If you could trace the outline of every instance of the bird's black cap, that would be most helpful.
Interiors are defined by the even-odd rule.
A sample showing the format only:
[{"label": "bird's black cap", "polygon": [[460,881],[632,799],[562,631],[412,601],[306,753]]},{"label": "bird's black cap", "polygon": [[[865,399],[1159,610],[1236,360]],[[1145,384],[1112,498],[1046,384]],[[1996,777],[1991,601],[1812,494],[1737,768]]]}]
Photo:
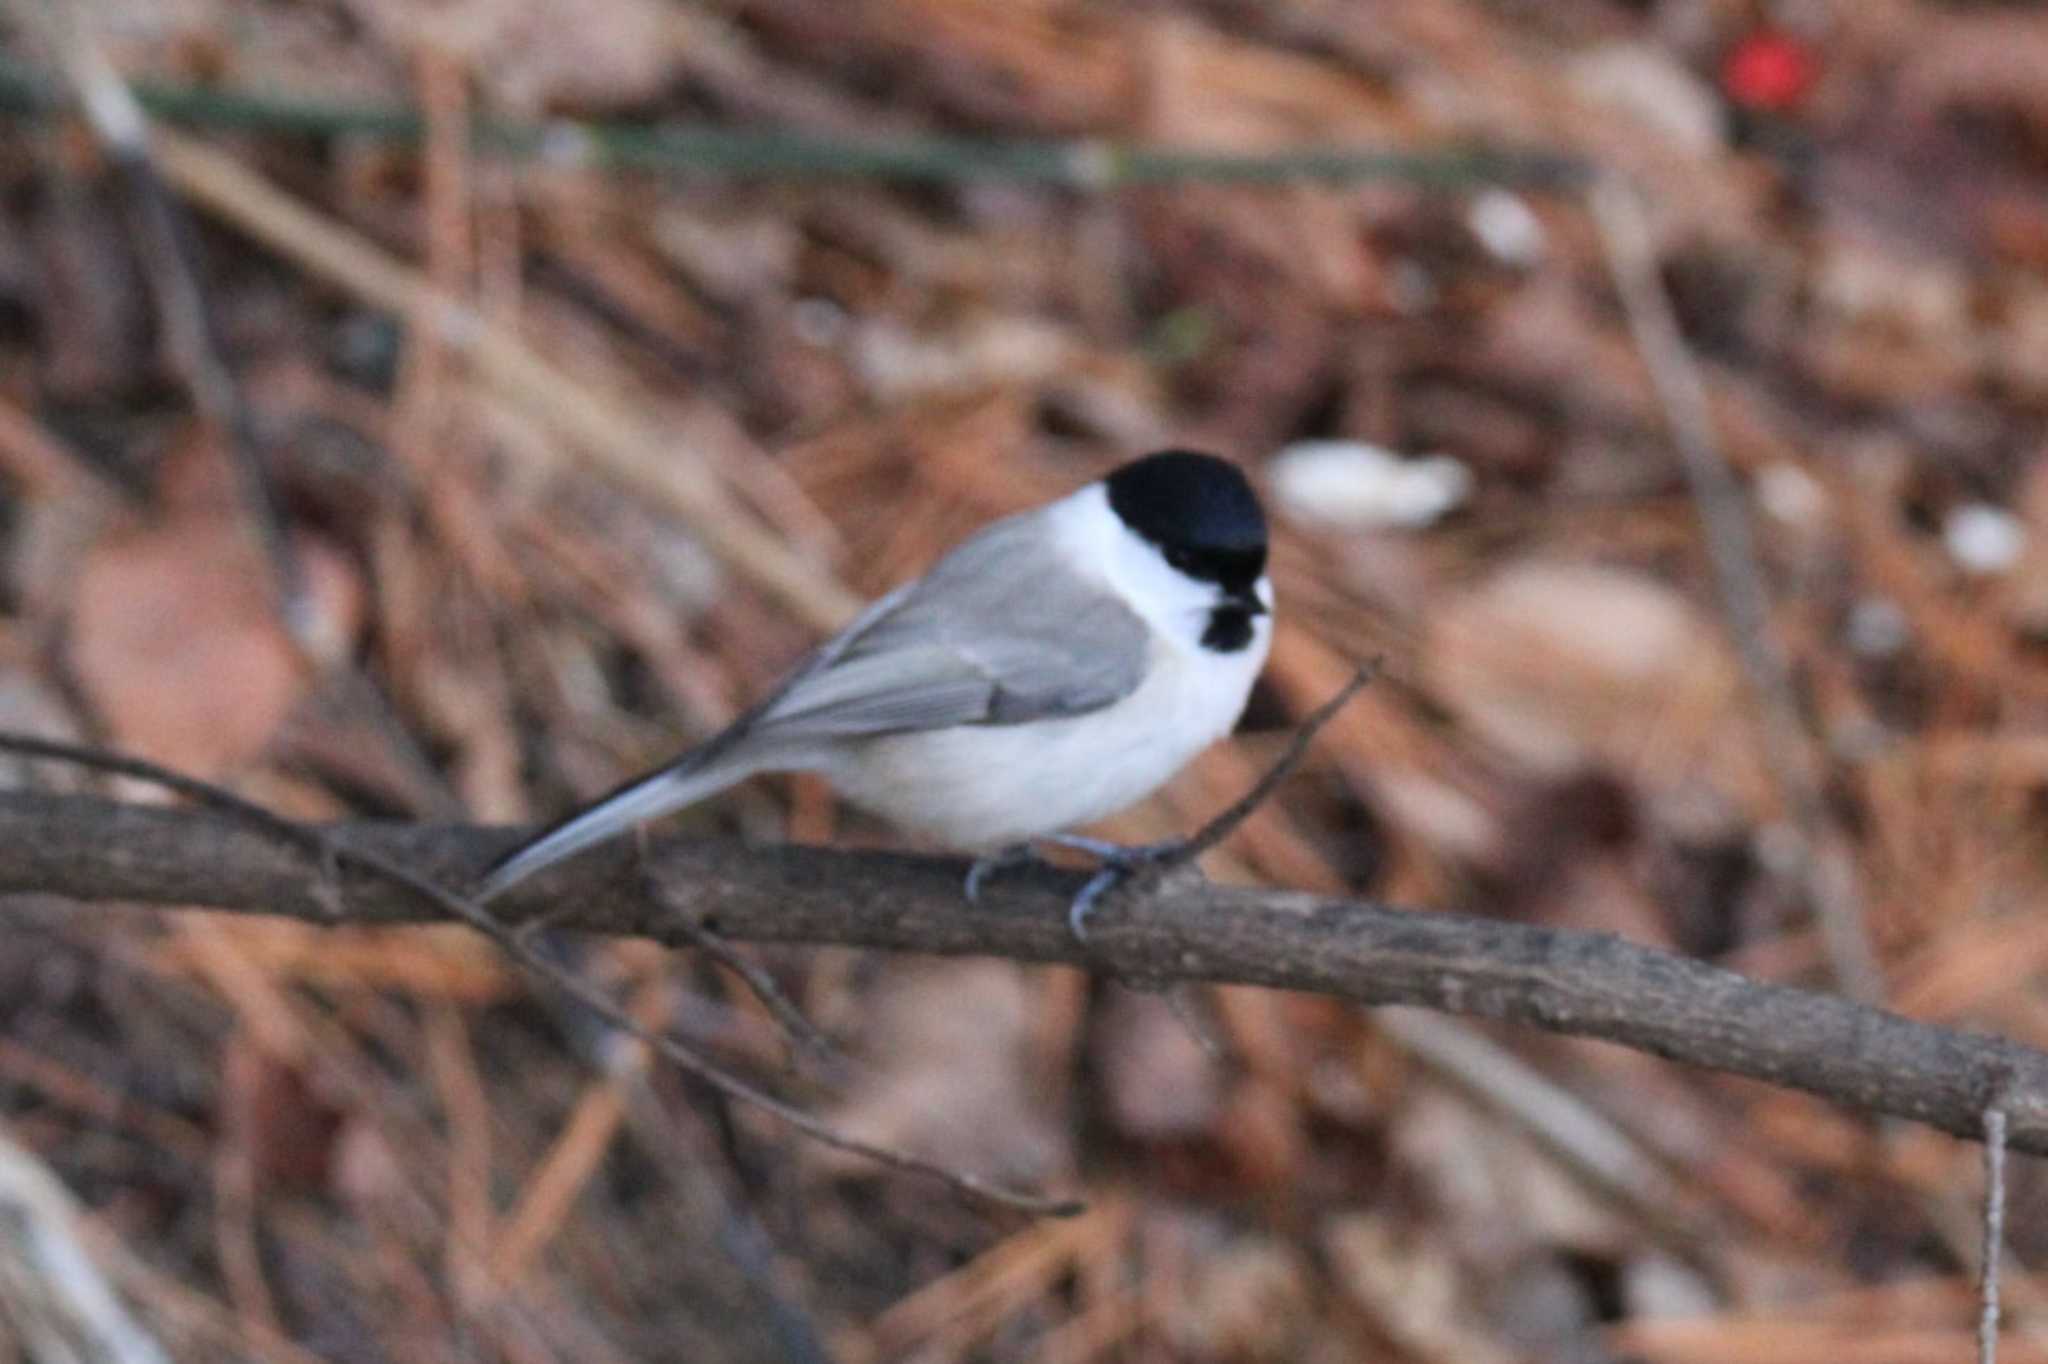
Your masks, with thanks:
[{"label": "bird's black cap", "polygon": [[1267,528],[1263,510],[1247,478],[1236,465],[1210,454],[1174,449],[1151,454],[1121,466],[1105,479],[1110,506],[1127,526],[1160,549],[1171,564],[1189,575],[1218,583],[1234,591],[1246,590],[1264,573],[1267,551]]}]

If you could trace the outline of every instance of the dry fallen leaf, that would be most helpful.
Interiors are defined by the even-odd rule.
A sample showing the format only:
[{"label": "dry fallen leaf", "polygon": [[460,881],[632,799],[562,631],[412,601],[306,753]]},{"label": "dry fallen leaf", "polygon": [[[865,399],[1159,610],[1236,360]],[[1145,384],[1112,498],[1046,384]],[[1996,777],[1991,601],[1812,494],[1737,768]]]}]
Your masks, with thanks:
[{"label": "dry fallen leaf", "polygon": [[344,1113],[320,1093],[312,1077],[299,1064],[267,1052],[252,1036],[239,1035],[226,1051],[221,1092],[221,1117],[260,1186],[301,1190],[320,1187],[328,1180],[335,1143],[343,1125]]},{"label": "dry fallen leaf", "polygon": [[1118,989],[1110,991],[1090,1030],[1090,1046],[1101,1081],[1110,1120],[1127,1136],[1149,1142],[1197,1137],[1211,1129],[1222,1104],[1223,1067],[1163,996]]},{"label": "dry fallen leaf", "polygon": [[[1031,1065],[1033,988],[1019,968],[999,961],[904,965],[892,969],[876,988],[866,1052],[872,1066],[848,1102],[829,1116],[836,1125],[863,1140],[910,1151],[983,1177],[1042,1182],[1071,1164],[1070,1134],[1059,1113],[1035,1090]],[[872,1163],[822,1149],[815,1154],[833,1170],[872,1171]]]},{"label": "dry fallen leaf", "polygon": [[1601,566],[1526,561],[1444,603],[1433,619],[1423,655],[1434,689],[1461,721],[1535,774],[1562,779],[1593,766],[1608,768],[1651,796],[1664,796],[1696,806],[1703,796],[1732,809],[1753,808],[1767,788],[1744,713],[1739,673],[1714,624],[1679,592],[1645,575]]},{"label": "dry fallen leaf", "polygon": [[[90,551],[77,585],[69,622],[69,657],[79,682],[116,746],[203,778],[229,773],[257,756],[313,680],[275,616],[263,564],[238,518],[196,509],[167,523],[109,535]],[[311,536],[297,541],[311,612],[322,638],[352,638],[362,614],[362,591],[353,569],[339,553]]]}]

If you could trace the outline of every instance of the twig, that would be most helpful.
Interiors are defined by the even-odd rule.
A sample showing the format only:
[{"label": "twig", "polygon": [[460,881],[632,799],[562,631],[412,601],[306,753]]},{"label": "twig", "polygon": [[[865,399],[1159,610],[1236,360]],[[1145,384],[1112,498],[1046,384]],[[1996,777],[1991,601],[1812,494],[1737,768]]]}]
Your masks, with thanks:
[{"label": "twig", "polygon": [[1198,1012],[1195,1000],[1185,990],[1176,988],[1163,991],[1160,995],[1170,1014],[1211,1062],[1224,1065],[1232,1059],[1231,1050],[1206,1019]]},{"label": "twig", "polygon": [[[1582,159],[1547,150],[1457,146],[1422,151],[1334,146],[1242,153],[1123,144],[1102,140],[1031,142],[953,138],[855,140],[800,133],[675,124],[658,126],[482,119],[471,132],[477,152],[513,159],[673,174],[915,181],[945,183],[990,180],[1049,184],[1088,192],[1161,183],[1285,184],[1307,181],[1342,184],[1385,179],[1448,187],[1493,184],[1563,189],[1582,182],[1588,173]],[[306,100],[275,94],[135,82],[136,97],[152,115],[189,126],[418,145],[426,136],[426,117],[410,107]],[[35,116],[49,113],[55,98],[46,84],[18,64],[0,61],[0,111]]]},{"label": "twig", "polygon": [[[685,1126],[663,1108],[643,1072],[621,1078],[628,1129],[645,1147],[652,1162],[685,1191],[695,1212],[717,1225],[710,1239],[722,1251],[768,1319],[768,1325],[788,1364],[830,1364],[833,1355],[824,1342],[824,1332],[807,1307],[782,1282],[775,1241],[748,1201],[738,1181],[713,1148],[702,1115],[691,1115]],[[687,1125],[701,1129],[686,1136]]]},{"label": "twig", "polygon": [[[1073,900],[1069,914],[1070,930],[1077,941],[1089,940],[1086,924],[1094,908],[1109,899],[1155,894],[1176,875],[1199,874],[1198,859],[1232,835],[1278,788],[1301,762],[1317,733],[1374,674],[1377,663],[1359,668],[1340,691],[1298,726],[1287,749],[1246,792],[1188,838],[1175,838],[1148,845],[1124,846],[1069,834],[1049,834],[1044,841],[1083,850],[1102,859],[1102,864]],[[1022,854],[1014,850],[977,861],[967,876],[967,898],[974,901],[989,869],[1019,863]]]},{"label": "twig", "polygon": [[[594,849],[577,867],[535,877],[492,905],[507,926],[556,910],[555,928],[684,943],[673,921],[684,912],[733,941],[791,942],[1068,964],[1148,981],[1201,980],[1317,993],[1362,1004],[1412,1004],[1610,1041],[1668,1059],[1802,1090],[1858,1110],[1897,1116],[1975,1139],[1990,1095],[2000,1094],[2011,1148],[2048,1155],[2048,1054],[2008,1039],[1921,1023],[1829,994],[1758,982],[1705,963],[1605,936],[1295,892],[1226,887],[1189,879],[1123,907],[1115,931],[1085,945],[1074,942],[1064,917],[1083,875],[1028,868],[989,888],[971,912],[961,906],[962,859],[862,851],[665,838],[651,843],[644,861],[627,848]],[[380,874],[347,876],[344,897],[303,852],[237,816],[38,793],[0,792],[0,892],[34,892],[83,900],[193,906],[349,924],[418,923],[465,916]],[[364,821],[330,828],[325,838],[451,884],[469,884],[529,830]],[[667,904],[649,902],[648,876],[661,881]]]},{"label": "twig", "polygon": [[46,6],[51,37],[85,118],[119,174],[134,212],[142,253],[152,266],[147,275],[169,351],[194,406],[219,432],[246,513],[266,565],[276,610],[291,639],[310,657],[322,653],[306,597],[303,571],[289,537],[284,512],[264,464],[253,416],[225,359],[217,321],[202,283],[190,224],[165,190],[152,159],[147,115],[87,31],[88,16],[77,6]]},{"label": "twig", "polygon": [[104,466],[83,456],[79,451],[39,425],[29,413],[5,398],[0,398],[0,470],[18,482],[31,497],[126,498],[133,493],[112,477]]},{"label": "twig", "polygon": [[1869,937],[1863,899],[1849,855],[1833,833],[1816,768],[1814,744],[1799,712],[1787,660],[1772,635],[1770,594],[1759,565],[1754,534],[1742,487],[1729,467],[1716,436],[1707,386],[1680,328],[1659,274],[1647,218],[1635,188],[1617,174],[1596,178],[1588,192],[1588,205],[1605,245],[1608,263],[1634,338],[1663,410],[1701,521],[1720,599],[1748,682],[1759,703],[1764,729],[1764,756],[1787,803],[1803,847],[1803,875],[1838,986],[1854,998],[1872,1004],[1884,997],[1884,978]]},{"label": "twig", "polygon": [[167,1333],[198,1347],[202,1342],[214,1352],[203,1357],[234,1360],[259,1359],[265,1364],[332,1364],[331,1358],[313,1354],[288,1338],[263,1332],[259,1325],[255,1336],[246,1333],[252,1324],[233,1313],[216,1298],[150,1263],[134,1240],[106,1225],[89,1223],[81,1227],[82,1239],[127,1294],[146,1306],[153,1320],[163,1323]]},{"label": "twig", "polygon": [[[1378,671],[1378,664],[1367,664],[1300,725],[1278,760],[1244,793],[1189,837],[1127,847],[1069,834],[1047,834],[1043,840],[1100,857],[1103,863],[1067,910],[1067,923],[1078,943],[1087,941],[1087,922],[1095,906],[1115,896],[1154,895],[1177,875],[1200,875],[1197,860],[1224,841],[1274,793],[1309,752],[1318,730]],[[980,859],[967,874],[967,899],[979,899],[979,889],[991,867],[1025,863],[1028,858],[1020,849]]]},{"label": "twig", "polygon": [[1466,1025],[1415,1009],[1378,1009],[1371,1017],[1372,1025],[1473,1100],[1505,1116],[1583,1180],[1614,1199],[1681,1248],[1702,1243],[1700,1219],[1686,1213],[1682,1188],[1662,1163],[1626,1131],[1582,1099]]},{"label": "twig", "polygon": [[211,1187],[213,1244],[230,1306],[241,1323],[246,1338],[285,1334],[267,1278],[259,1245],[258,1212],[261,1200],[255,1141],[249,1131],[247,1109],[236,1110],[214,1152]]},{"label": "twig", "polygon": [[113,1364],[168,1364],[169,1356],[129,1313],[83,1244],[81,1212],[72,1194],[42,1161],[10,1140],[0,1136],[0,1319],[7,1321],[10,1346],[35,1360],[90,1360]]},{"label": "twig", "polygon": [[326,918],[345,913],[346,896],[337,896],[331,879],[338,868],[352,865],[434,907],[443,916],[463,922],[492,939],[519,964],[621,1032],[641,1040],[682,1069],[728,1097],[761,1110],[820,1143],[904,1171],[935,1178],[964,1193],[1033,1215],[1067,1216],[1079,1211],[1078,1203],[1008,1189],[974,1175],[857,1138],[733,1074],[672,1035],[645,1029],[592,984],[556,965],[509,924],[469,898],[447,890],[403,862],[331,832],[286,820],[225,790],[146,761],[71,744],[0,733],[0,750],[126,775],[196,798],[208,807],[308,856],[322,882],[312,892],[327,904]]},{"label": "twig", "polygon": [[0,731],[0,750],[20,756],[71,764],[112,775],[128,777],[157,786],[201,805],[252,824],[277,839],[303,847],[315,846],[320,840],[316,830],[275,814],[213,783],[194,778],[149,761],[70,742]]},{"label": "twig", "polygon": [[307,665],[327,675],[339,699],[355,707],[410,773],[428,772],[417,745],[372,680],[335,659],[335,645],[308,594],[304,567],[291,538],[288,518],[264,458],[264,446],[250,406],[226,360],[217,317],[203,282],[190,219],[165,189],[153,157],[146,114],[130,88],[121,81],[87,30],[87,13],[75,5],[51,16],[52,38],[86,118],[121,177],[134,211],[143,254],[153,267],[146,273],[171,354],[194,406],[219,434],[244,512],[265,566],[272,605],[285,633]]},{"label": "twig", "polygon": [[[502,1230],[489,1251],[489,1279],[501,1289],[515,1291],[524,1285],[531,1266],[551,1237],[561,1228],[567,1212],[600,1165],[625,1114],[628,1066],[613,1064],[585,1089],[499,1223]],[[635,1070],[646,1066],[652,1050],[635,1041],[619,1049],[632,1051]],[[657,989],[666,994],[667,982],[659,982]]]},{"label": "twig", "polygon": [[[569,1021],[571,1040],[584,1059],[594,1061],[599,1074],[581,1094],[502,1221],[504,1232],[490,1249],[490,1278],[503,1291],[523,1288],[532,1264],[563,1225],[570,1207],[594,1176],[631,1109],[632,1096],[644,1087],[655,1052],[639,1039],[618,1034],[577,1010]],[[629,1006],[634,1017],[650,1028],[674,1014],[677,989],[665,975],[636,991]],[[694,1186],[689,1172],[655,1161],[660,1177],[686,1191]]]},{"label": "twig", "polygon": [[509,329],[433,287],[427,278],[358,234],[300,204],[225,154],[165,131],[155,141],[157,165],[168,181],[183,194],[253,239],[377,308],[430,325],[443,343],[463,356],[494,392],[587,453],[612,477],[672,509],[715,554],[819,629],[837,628],[857,610],[860,600],[826,570],[793,551],[731,498],[703,457],[678,449],[672,434],[656,432],[626,405],[556,369]]},{"label": "twig", "polygon": [[731,1099],[759,1109],[815,1141],[889,1167],[937,1179],[960,1191],[1001,1206],[1036,1215],[1069,1216],[1080,1210],[1078,1202],[1010,1190],[980,1177],[858,1138],[726,1071],[671,1035],[641,1028],[627,1013],[595,987],[574,974],[562,970],[521,941],[502,922],[469,899],[441,889],[393,861],[345,845],[339,850],[343,860],[352,861],[436,903],[446,912],[493,938],[525,968],[566,994],[619,1031],[628,1033],[649,1045],[674,1064]]},{"label": "twig", "polygon": [[1360,666],[1341,689],[1309,715],[1296,728],[1286,749],[1250,788],[1183,843],[1177,845],[1162,861],[1178,864],[1191,862],[1220,845],[1265,802],[1303,761],[1316,736],[1352,698],[1377,675],[1380,665],[1377,659]]},{"label": "twig", "polygon": [[1985,1176],[1978,1354],[1979,1364],[1996,1364],[2000,1310],[2000,1275],[2006,1206],[2005,1163],[2007,1133],[2005,1109],[1995,1103],[1985,1111],[1983,1122],[1984,1138],[1983,1155]]},{"label": "twig", "polygon": [[[674,922],[681,937],[733,973],[800,1049],[822,1065],[833,1068],[843,1067],[844,1056],[780,987],[769,972],[740,952],[721,935],[693,920],[685,912],[678,912]],[[658,899],[664,894],[659,884],[649,883],[649,894]]]}]

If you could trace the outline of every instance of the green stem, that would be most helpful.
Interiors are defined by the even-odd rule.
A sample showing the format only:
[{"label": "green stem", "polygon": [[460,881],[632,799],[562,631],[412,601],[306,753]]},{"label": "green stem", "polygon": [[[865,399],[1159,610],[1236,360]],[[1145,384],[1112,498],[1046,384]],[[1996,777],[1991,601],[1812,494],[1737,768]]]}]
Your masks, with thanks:
[{"label": "green stem", "polygon": [[[1048,183],[1092,191],[1174,182],[1271,184],[1306,181],[1339,184],[1384,178],[1445,187],[1503,183],[1554,189],[1575,186],[1587,178],[1587,167],[1576,158],[1551,152],[1469,146],[1423,151],[1308,146],[1269,153],[1235,153],[1081,140],[1061,142],[926,138],[879,142],[785,132],[677,124],[657,127],[562,120],[534,122],[481,118],[472,127],[478,151],[521,160],[554,160],[597,168],[788,178],[830,177],[952,183],[977,180]],[[137,83],[133,88],[140,103],[156,118],[195,127],[329,138],[347,136],[410,146],[421,142],[426,119],[411,108],[326,101],[199,87]],[[64,103],[56,84],[23,65],[0,57],[0,116],[48,117]]]}]

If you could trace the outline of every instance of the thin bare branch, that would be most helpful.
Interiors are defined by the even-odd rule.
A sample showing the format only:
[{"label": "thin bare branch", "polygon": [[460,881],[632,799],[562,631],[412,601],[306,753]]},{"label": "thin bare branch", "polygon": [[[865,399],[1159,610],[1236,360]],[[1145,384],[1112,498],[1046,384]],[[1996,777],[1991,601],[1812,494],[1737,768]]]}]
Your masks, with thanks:
[{"label": "thin bare branch", "polygon": [[[833,136],[793,129],[738,128],[709,124],[542,121],[478,118],[471,137],[479,153],[506,159],[680,175],[832,180],[854,178],[941,184],[987,181],[1055,185],[1081,192],[1104,193],[1135,185],[1190,183],[1259,185],[1315,183],[1342,185],[1386,180],[1445,187],[1504,184],[1550,189],[1578,186],[1590,172],[1583,160],[1569,153],[1528,146],[1455,145],[1434,148],[1325,146],[1242,153],[1086,139],[1021,141],[1003,139]],[[139,101],[152,115],[195,128],[277,133],[414,147],[427,136],[427,117],[411,106],[359,104],[260,91],[142,81],[135,86]],[[0,57],[0,114],[42,115],[55,101],[39,72]]]},{"label": "thin bare branch", "polygon": [[[520,886],[492,906],[502,928],[547,914],[558,929],[689,942],[674,918],[684,914],[735,941],[781,941],[1069,964],[1149,981],[1203,980],[1315,992],[1367,1005],[1408,1003],[1612,1041],[1662,1057],[1806,1091],[1859,1110],[1909,1119],[1977,1139],[1993,1096],[2000,1096],[2012,1149],[2048,1155],[2048,1054],[2003,1038],[1924,1024],[1833,995],[1752,981],[1727,970],[1616,938],[1299,893],[1219,886],[1191,880],[1131,901],[1081,945],[1069,933],[1064,914],[1083,877],[1046,868],[1027,868],[990,887],[976,906],[963,903],[961,859],[673,838],[652,843],[644,856],[612,847]],[[424,893],[360,862],[367,856],[410,869],[409,880],[466,885],[527,833],[521,829],[369,822],[330,827],[325,842],[355,850],[334,883],[304,851],[232,814],[129,805],[90,797],[0,793],[0,892],[36,892],[75,899],[214,908],[327,922],[386,924],[468,918],[444,892]],[[646,893],[648,875],[664,886],[660,901]]]},{"label": "thin bare branch", "polygon": [[[146,761],[72,744],[0,733],[0,750],[130,776],[197,799],[216,818],[230,819],[297,854],[313,903],[307,917],[330,922],[357,921],[351,902],[363,883],[338,884],[350,868],[365,873],[386,892],[399,892],[439,916],[465,923],[493,940],[518,963],[618,1031],[645,1042],[678,1067],[730,1098],[761,1110],[820,1143],[901,1170],[935,1178],[964,1193],[1001,1206],[1036,1215],[1065,1216],[1080,1211],[1078,1202],[1015,1191],[971,1174],[857,1138],[736,1075],[672,1035],[646,1029],[595,986],[554,962],[511,923],[414,869],[418,864],[336,831],[287,821],[221,788]],[[139,810],[149,807],[112,806],[116,809]]]},{"label": "thin bare branch", "polygon": [[84,7],[66,6],[47,10],[52,41],[85,118],[118,173],[133,214],[135,230],[170,357],[194,405],[220,435],[252,532],[263,554],[278,615],[294,641],[311,656],[321,652],[317,628],[305,596],[304,573],[290,538],[284,510],[265,465],[254,418],[223,353],[218,322],[205,288],[189,219],[166,191],[153,160],[146,113],[93,38]]},{"label": "thin bare branch", "polygon": [[1984,1118],[1984,1156],[1985,1180],[1979,1326],[1978,1332],[1979,1364],[1996,1364],[2000,1313],[2000,1270],[2003,1250],[2006,1203],[2005,1160],[2007,1138],[2005,1112],[1995,1103],[1987,1108]]},{"label": "thin bare branch", "polygon": [[1375,660],[1358,668],[1344,686],[1298,725],[1285,751],[1243,795],[1215,816],[1166,859],[1175,863],[1188,863],[1220,845],[1258,809],[1301,764],[1319,731],[1365,686],[1376,676],[1380,665]]},{"label": "thin bare branch", "polygon": [[[843,1070],[846,1058],[775,981],[771,973],[717,933],[688,919],[687,914],[679,914],[676,921],[693,946],[733,973],[776,1022],[800,1051],[828,1070]],[[650,893],[660,895],[660,887],[650,885]]]},{"label": "thin bare branch", "polygon": [[8,1323],[10,1340],[26,1357],[41,1360],[90,1360],[105,1364],[168,1364],[169,1356],[122,1302],[81,1235],[85,1214],[70,1192],[36,1154],[0,1135],[0,1314]]},{"label": "thin bare branch", "polygon": [[1745,674],[1759,704],[1768,763],[1792,817],[1802,847],[1804,879],[1837,983],[1854,998],[1873,1004],[1884,998],[1884,977],[1869,936],[1864,901],[1852,859],[1831,822],[1823,796],[1814,739],[1800,714],[1788,662],[1771,631],[1771,596],[1760,565],[1746,498],[1717,438],[1706,381],[1684,337],[1658,269],[1649,224],[1637,190],[1624,178],[1613,173],[1593,181],[1587,199],[1637,348],[1649,372],[1701,520],[1719,597]]}]

